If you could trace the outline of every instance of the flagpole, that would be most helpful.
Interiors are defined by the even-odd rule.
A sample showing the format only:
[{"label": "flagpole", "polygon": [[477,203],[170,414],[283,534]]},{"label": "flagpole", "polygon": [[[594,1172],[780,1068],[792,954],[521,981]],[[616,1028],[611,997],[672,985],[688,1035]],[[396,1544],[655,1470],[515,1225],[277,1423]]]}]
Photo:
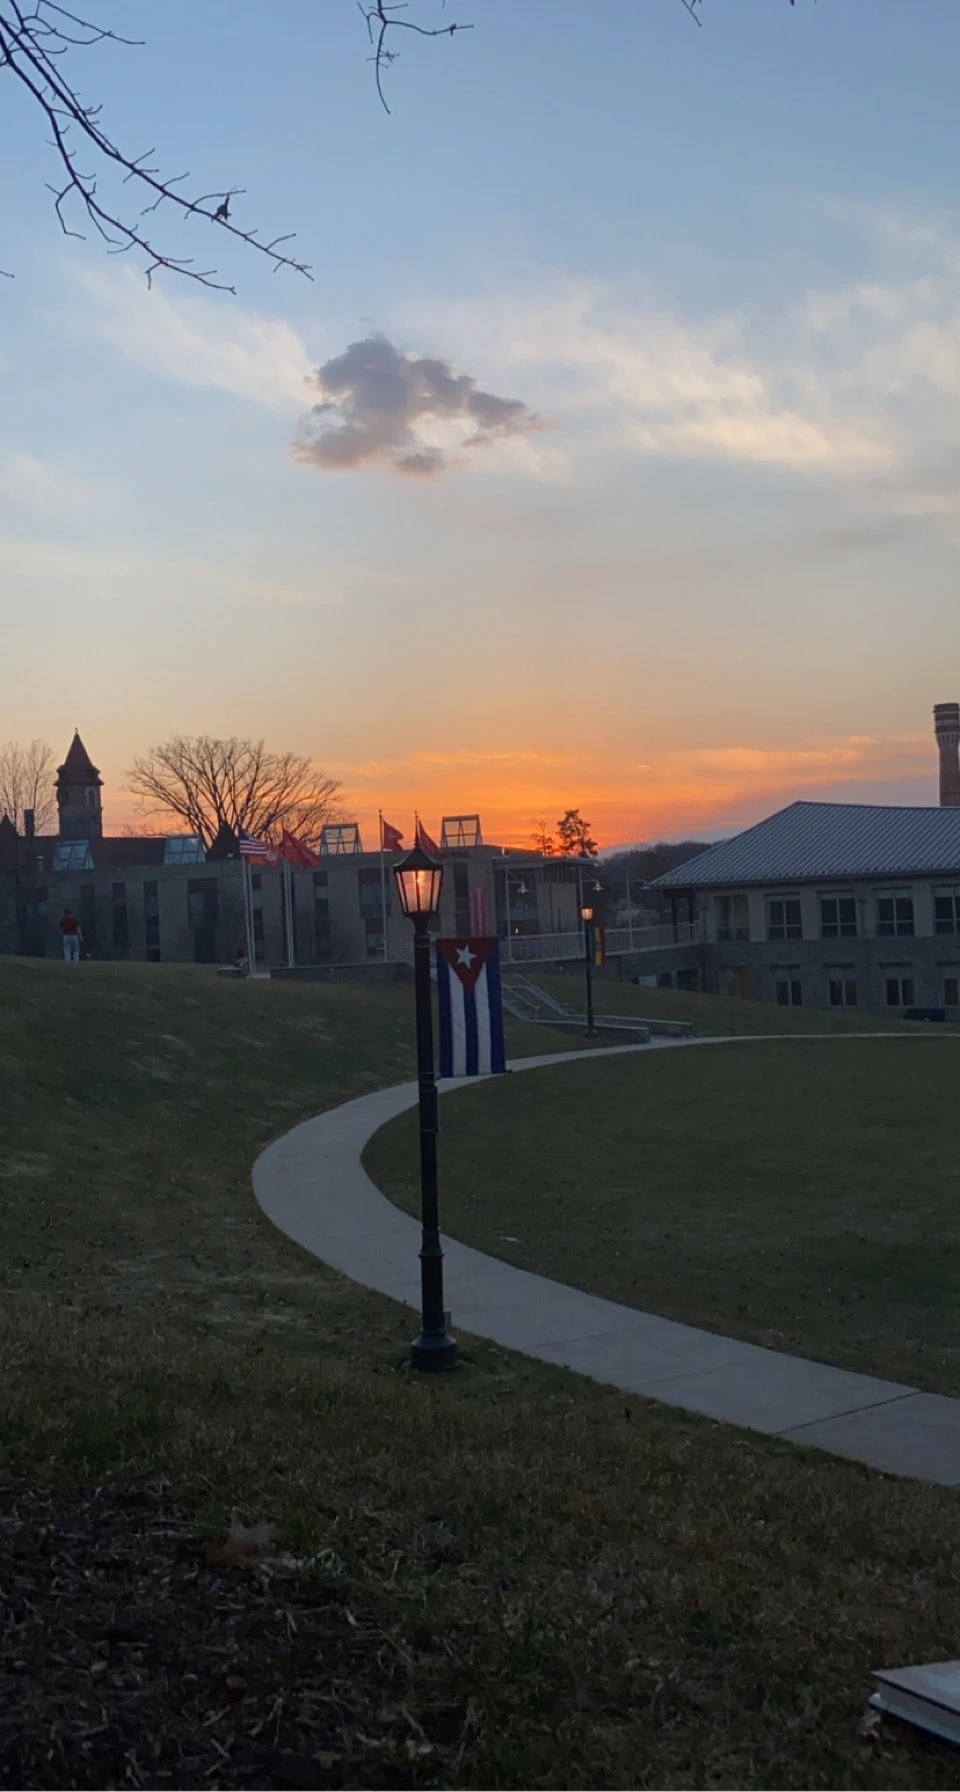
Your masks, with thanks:
[{"label": "flagpole", "polygon": [[387,911],[386,878],[384,844],[384,831],[382,810],[378,811],[379,822],[380,868],[382,924],[383,936],[383,956],[385,963],[389,958],[387,931],[388,918]]},{"label": "flagpole", "polygon": [[241,854],[243,881],[244,910],[246,923],[248,974],[252,976],[256,969],[256,948],[253,911],[253,896],[249,857]]},{"label": "flagpole", "polygon": [[288,861],[282,860],[282,869],[287,940],[287,963],[289,969],[295,966],[295,956],[293,932],[293,904],[292,877],[293,867]]}]

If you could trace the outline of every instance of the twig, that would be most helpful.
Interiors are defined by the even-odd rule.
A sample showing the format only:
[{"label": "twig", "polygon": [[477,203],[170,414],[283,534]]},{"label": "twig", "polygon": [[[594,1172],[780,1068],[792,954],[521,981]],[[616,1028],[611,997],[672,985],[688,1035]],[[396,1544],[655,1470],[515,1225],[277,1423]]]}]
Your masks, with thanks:
[{"label": "twig", "polygon": [[367,28],[369,40],[374,49],[373,61],[378,95],[386,113],[391,113],[383,91],[382,78],[384,69],[396,60],[397,52],[390,49],[387,42],[388,33],[394,29],[407,29],[419,36],[433,38],[446,36],[452,38],[456,32],[473,29],[473,25],[454,22],[448,25],[430,28],[396,16],[407,8],[407,0],[376,0],[371,5],[362,0],[356,1]]}]

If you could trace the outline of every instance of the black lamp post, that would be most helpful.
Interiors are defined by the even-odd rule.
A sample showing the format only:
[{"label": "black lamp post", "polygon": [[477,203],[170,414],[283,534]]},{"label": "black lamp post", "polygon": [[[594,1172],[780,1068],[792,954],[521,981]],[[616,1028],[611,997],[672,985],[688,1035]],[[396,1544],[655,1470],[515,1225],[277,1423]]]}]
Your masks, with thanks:
[{"label": "black lamp post", "polygon": [[586,1037],[597,1037],[597,1030],[594,1023],[593,994],[593,930],[592,925],[594,913],[593,905],[583,903],[580,908],[580,916],[583,924],[585,965],[586,969],[586,998],[587,1014]]},{"label": "black lamp post", "polygon": [[446,1330],[443,1282],[443,1254],[440,1239],[437,1180],[437,1094],[434,1065],[429,920],[439,910],[443,868],[418,846],[394,868],[401,910],[413,922],[421,1183],[421,1334],[411,1347],[413,1367],[429,1372],[451,1368],[459,1358],[458,1346]]}]

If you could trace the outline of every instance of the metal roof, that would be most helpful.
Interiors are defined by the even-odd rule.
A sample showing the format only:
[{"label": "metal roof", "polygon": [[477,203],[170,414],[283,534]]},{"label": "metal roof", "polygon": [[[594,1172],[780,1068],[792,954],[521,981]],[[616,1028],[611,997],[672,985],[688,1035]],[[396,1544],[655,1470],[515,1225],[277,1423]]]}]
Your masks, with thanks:
[{"label": "metal roof", "polygon": [[876,877],[895,878],[919,874],[960,874],[960,807],[910,807],[797,801],[731,839],[724,841],[655,880],[654,888],[687,889]]}]

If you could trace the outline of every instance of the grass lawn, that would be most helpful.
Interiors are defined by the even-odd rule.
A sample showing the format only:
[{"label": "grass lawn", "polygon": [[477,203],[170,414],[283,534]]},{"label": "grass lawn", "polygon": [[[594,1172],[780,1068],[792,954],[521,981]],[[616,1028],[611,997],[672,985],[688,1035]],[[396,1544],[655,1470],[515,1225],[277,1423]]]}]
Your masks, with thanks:
[{"label": "grass lawn", "polygon": [[[655,1407],[478,1343],[456,1376],[423,1382],[405,1368],[412,1315],[330,1274],[269,1227],[252,1200],[248,1171],[259,1147],[303,1116],[412,1070],[410,989],[231,984],[190,968],[0,963],[0,1190],[4,1211],[0,1345],[0,1781],[33,1786],[946,1787],[956,1784],[956,1756],[931,1740],[891,1727],[874,1743],[856,1734],[871,1665],[953,1653],[960,1633],[960,1507],[953,1492],[898,1481]],[[289,1558],[266,1571],[206,1563],[199,1544],[224,1535],[232,1516],[276,1523]]]},{"label": "grass lawn", "polygon": [[[813,1008],[794,1009],[740,999],[675,990],[643,987],[619,980],[612,974],[597,974],[593,985],[596,1014],[631,1015],[689,1022],[698,1035],[849,1033],[888,1031],[930,1034],[931,1026],[862,1010],[821,1010]],[[535,984],[579,1012],[585,1006],[585,979],[582,965],[542,974],[534,964],[516,967]],[[936,1024],[936,1034],[957,1034],[960,1028]]]},{"label": "grass lawn", "polygon": [[[620,1301],[756,1342],[948,1393],[960,1393],[960,1210],[957,1203],[956,1089],[960,1075],[960,1041],[926,1038],[748,1042],[581,1063],[507,1078],[443,1099],[441,1139],[444,1223],[450,1234],[527,1268]],[[380,1133],[367,1150],[370,1173],[401,1204],[415,1211],[417,1196],[415,1116],[404,1115]]]}]

